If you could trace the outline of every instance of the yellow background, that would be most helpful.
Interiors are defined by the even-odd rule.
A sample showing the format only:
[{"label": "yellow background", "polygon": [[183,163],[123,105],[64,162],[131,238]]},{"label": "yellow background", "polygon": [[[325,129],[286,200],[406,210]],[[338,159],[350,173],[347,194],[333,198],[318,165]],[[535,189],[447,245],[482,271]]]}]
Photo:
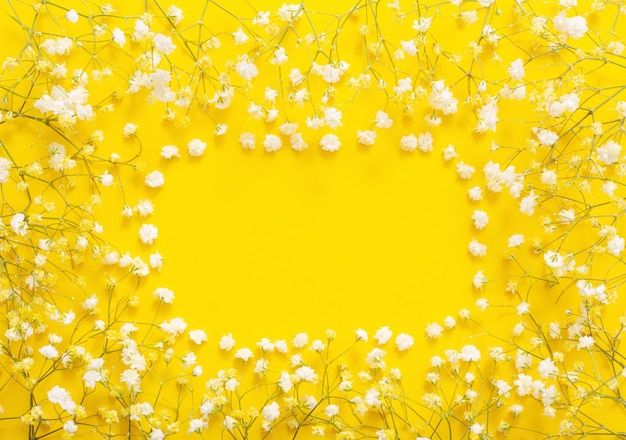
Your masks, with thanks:
[{"label": "yellow background", "polygon": [[[317,144],[320,134],[311,134],[309,149],[298,154],[285,145],[281,151],[272,154],[264,152],[260,143],[265,131],[276,132],[275,124],[266,128],[247,119],[246,104],[241,100],[219,117],[230,126],[224,137],[215,137],[209,119],[199,110],[191,114],[192,126],[184,127],[161,121],[162,107],[147,105],[144,95],[124,98],[119,108],[106,121],[107,149],[127,153],[137,147],[134,139],[123,139],[120,128],[127,122],[136,123],[143,148],[141,173],[127,173],[123,182],[124,197],[132,204],[149,194],[155,205],[155,214],[144,220],[160,227],[156,246],[143,246],[137,237],[140,220],[121,219],[121,186],[102,189],[105,203],[98,212],[105,226],[105,236],[138,255],[157,250],[165,256],[165,268],[136,289],[141,301],[150,304],[153,289],[162,285],[176,292],[175,305],[161,307],[169,317],[183,316],[191,329],[202,328],[208,332],[209,342],[198,350],[207,375],[232,364],[232,356],[217,352],[220,336],[232,332],[240,347],[252,345],[263,337],[290,340],[297,332],[308,331],[312,338],[322,338],[326,329],[333,328],[344,341],[352,341],[354,329],[363,328],[372,333],[380,326],[389,325],[395,333],[405,332],[414,335],[416,343],[410,353],[399,355],[389,348],[391,360],[405,361],[414,397],[422,395],[422,381],[430,356],[439,350],[425,338],[424,326],[472,305],[480,295],[472,287],[472,278],[478,269],[502,279],[508,270],[501,251],[511,233],[537,234],[538,227],[509,221],[515,206],[506,195],[494,195],[477,204],[469,201],[466,190],[482,181],[476,178],[469,182],[458,179],[453,163],[444,163],[441,150],[452,143],[463,161],[475,166],[478,174],[490,157],[491,136],[471,134],[475,117],[469,112],[445,119],[442,128],[428,128],[436,139],[433,153],[400,152],[399,139],[406,134],[427,131],[422,113],[408,119],[374,93],[361,96],[344,110],[344,127],[337,131],[343,145],[337,153],[322,152]],[[515,105],[502,104],[497,141],[510,142],[511,136],[529,137],[530,127],[517,125],[521,117]],[[396,122],[390,130],[380,131],[375,146],[367,147],[356,144],[356,130],[371,128],[376,111],[386,107]],[[148,190],[143,186],[143,171],[161,169],[167,180],[163,189]],[[474,236],[488,245],[488,256],[481,262],[468,256],[467,245]],[[470,216],[477,207],[488,211],[492,222],[483,232],[474,230]],[[188,158],[185,144],[195,137],[207,141],[208,147],[202,158]],[[246,130],[257,132],[257,150],[245,152],[236,140],[239,133]],[[184,157],[168,162],[158,157],[162,145],[177,144]],[[455,32],[440,33],[440,45],[457,50],[463,34]],[[462,326],[448,339],[459,347],[468,342],[474,331]],[[489,322],[491,334],[509,334],[511,321]],[[216,33],[232,31],[232,22],[220,22],[216,11],[215,22],[208,20]],[[363,52],[355,42],[352,52],[346,50],[342,55],[357,66]],[[3,15],[3,35],[18,41],[14,24]],[[387,39],[406,38],[403,27],[394,28],[389,16]],[[276,66],[262,65],[258,82],[276,77]],[[194,1],[179,3],[189,19],[199,14]],[[338,8],[340,2],[325,1],[314,4],[317,10]],[[232,11],[253,15],[243,2],[233,2]],[[119,4],[120,13],[137,14],[142,8]],[[153,310],[142,309],[136,314],[138,322],[152,315]],[[283,1],[264,2],[262,7],[274,11]],[[354,28],[341,42],[358,41]],[[485,61],[484,70],[504,70]],[[11,54],[12,45],[3,46],[3,55]],[[498,284],[491,292],[499,294],[504,286]],[[475,36],[479,28],[466,31]],[[403,67],[411,71],[409,60]]]}]

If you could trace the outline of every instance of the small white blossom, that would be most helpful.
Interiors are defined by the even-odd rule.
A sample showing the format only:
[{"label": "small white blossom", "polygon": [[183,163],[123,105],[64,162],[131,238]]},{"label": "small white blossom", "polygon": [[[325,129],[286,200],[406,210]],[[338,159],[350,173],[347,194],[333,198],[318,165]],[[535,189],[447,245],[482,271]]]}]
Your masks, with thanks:
[{"label": "small white blossom", "polygon": [[341,143],[337,135],[331,134],[325,134],[320,141],[320,145],[323,151],[334,152],[340,149]]},{"label": "small white blossom", "polygon": [[168,160],[170,159],[177,158],[181,157],[179,151],[178,147],[177,147],[173,145],[166,145],[162,147],[160,155],[163,158]]},{"label": "small white blossom", "polygon": [[374,337],[377,341],[378,345],[383,345],[387,343],[391,338],[393,334],[391,330],[390,330],[388,326],[383,326],[376,331]]},{"label": "small white blossom", "polygon": [[379,128],[384,129],[389,128],[393,125],[393,121],[385,111],[379,110],[376,115],[375,121],[374,121],[377,128]]},{"label": "small white blossom", "polygon": [[271,134],[267,134],[264,139],[263,144],[264,147],[266,152],[275,152],[281,149],[282,145],[282,142],[280,137],[276,135]]},{"label": "small white blossom", "polygon": [[426,335],[431,339],[436,339],[440,337],[443,333],[444,328],[439,324],[435,322],[427,324],[427,325],[425,329]]},{"label": "small white blossom", "polygon": [[158,228],[151,224],[142,224],[139,230],[139,236],[142,243],[150,245],[158,238]]},{"label": "small white blossom", "polygon": [[414,340],[412,336],[408,334],[404,333],[401,333],[396,337],[395,342],[398,350],[400,351],[404,351],[408,350],[413,346],[414,342]]},{"label": "small white blossom", "polygon": [[160,171],[156,170],[146,175],[144,180],[146,185],[151,188],[155,188],[162,187],[164,184],[165,180],[163,175]]},{"label": "small white blossom", "polygon": [[476,202],[482,200],[482,188],[478,186],[474,186],[468,190],[468,196],[472,201]]},{"label": "small white blossom", "polygon": [[76,10],[74,9],[69,9],[65,15],[65,18],[71,23],[77,23],[79,19],[79,16]]},{"label": "small white blossom", "polygon": [[622,147],[613,140],[609,140],[608,142],[601,146],[596,149],[598,160],[607,165],[611,165],[617,162],[619,159]]},{"label": "small white blossom", "polygon": [[246,132],[244,132],[240,135],[239,140],[240,143],[244,149],[249,150],[254,149],[256,146],[256,139],[255,134]]},{"label": "small white blossom", "polygon": [[410,134],[402,137],[400,141],[400,148],[404,151],[408,152],[412,152],[416,149],[418,144],[418,140],[416,136],[414,134]]},{"label": "small white blossom", "polygon": [[508,73],[511,79],[515,81],[522,81],[525,75],[524,64],[522,60],[518,58],[510,64],[510,66],[508,69]]},{"label": "small white blossom", "polygon": [[197,157],[203,155],[205,151],[207,144],[199,139],[194,139],[189,142],[187,146],[189,155],[193,157]]},{"label": "small white blossom", "polygon": [[238,62],[237,62],[235,67],[237,72],[244,80],[249,81],[256,77],[258,74],[258,69],[255,64],[250,61],[247,57],[245,57]]},{"label": "small white blossom", "polygon": [[473,214],[472,215],[472,219],[474,222],[474,227],[479,230],[481,230],[485,228],[489,221],[489,219],[488,215],[485,211],[479,210],[474,210]]},{"label": "small white blossom", "polygon": [[199,345],[203,342],[206,342],[208,339],[205,331],[203,330],[197,329],[195,330],[191,330],[189,333],[189,339],[196,344]]},{"label": "small white blossom", "polygon": [[456,168],[457,173],[460,178],[464,180],[466,180],[470,179],[473,175],[475,171],[475,168],[461,161],[461,162],[457,163]]},{"label": "small white blossom", "polygon": [[169,304],[173,303],[174,297],[174,292],[170,289],[162,287],[157,287],[153,292],[153,296],[157,297],[159,300],[167,304]]},{"label": "small white blossom", "polygon": [[592,347],[595,343],[594,337],[590,336],[581,336],[577,345],[577,349],[588,349]]},{"label": "small white blossom", "polygon": [[486,245],[479,242],[475,239],[472,239],[468,247],[469,252],[473,257],[480,258],[484,257],[486,254],[487,247]]},{"label": "small white blossom", "polygon": [[252,358],[254,356],[253,355],[252,351],[248,348],[240,348],[235,354],[235,358],[240,359],[244,362],[245,362]]},{"label": "small white blossom", "polygon": [[357,140],[359,144],[367,146],[370,146],[374,144],[377,136],[376,132],[372,130],[367,130],[363,131],[359,130],[357,132]]},{"label": "small white blossom", "polygon": [[223,335],[220,340],[219,345],[220,349],[227,351],[229,351],[233,349],[235,345],[235,341],[231,333],[226,334],[228,335]]}]

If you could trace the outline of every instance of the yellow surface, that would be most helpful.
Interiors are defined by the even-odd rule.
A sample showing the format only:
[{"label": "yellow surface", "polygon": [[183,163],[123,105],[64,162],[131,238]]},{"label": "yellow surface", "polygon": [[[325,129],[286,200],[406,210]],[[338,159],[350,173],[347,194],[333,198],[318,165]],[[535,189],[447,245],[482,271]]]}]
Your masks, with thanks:
[{"label": "yellow surface", "polygon": [[[263,337],[291,340],[299,332],[308,332],[311,339],[324,339],[326,329],[335,329],[339,346],[348,346],[354,338],[354,329],[363,328],[371,334],[388,324],[396,335],[404,331],[414,336],[416,345],[408,353],[399,353],[389,345],[388,363],[402,365],[408,395],[421,402],[430,357],[447,346],[459,349],[481,331],[462,323],[437,343],[427,339],[423,331],[428,324],[473,306],[477,298],[488,295],[493,305],[509,302],[504,291],[507,275],[520,270],[504,258],[506,241],[512,233],[526,233],[527,242],[543,235],[537,217],[528,222],[507,194],[492,194],[479,203],[470,202],[466,191],[474,185],[482,185],[482,168],[489,161],[509,157],[509,149],[531,137],[531,124],[537,117],[527,108],[505,101],[500,104],[498,134],[477,134],[472,132],[476,117],[469,109],[445,118],[441,127],[427,127],[423,119],[429,108],[417,108],[414,117],[403,116],[397,106],[374,89],[351,100],[345,86],[336,101],[344,112],[343,127],[335,132],[343,142],[338,153],[323,152],[317,145],[324,129],[316,133],[303,127],[308,109],[288,108],[287,117],[299,121],[310,147],[302,152],[292,151],[284,139],[283,149],[275,153],[264,152],[261,143],[265,133],[277,133],[277,123],[266,125],[248,118],[246,99],[237,99],[230,109],[220,112],[193,106],[188,126],[162,120],[163,106],[146,102],[146,92],[112,101],[117,108],[94,123],[81,123],[82,143],[94,129],[104,130],[106,142],[97,151],[105,158],[114,151],[129,159],[142,143],[141,164],[137,171],[120,170],[121,181],[102,189],[103,204],[94,211],[105,228],[104,237],[132,254],[146,256],[157,249],[166,258],[163,270],[136,284],[133,279],[120,284],[121,295],[137,295],[142,303],[138,311],[131,311],[129,320],[150,323],[157,309],[151,293],[157,287],[167,287],[176,292],[174,305],[161,304],[156,322],[182,315],[190,329],[205,329],[209,340],[199,349],[185,338],[178,346],[197,352],[206,379],[218,370],[241,364],[218,348],[219,337],[232,332],[238,348],[254,346]],[[499,54],[505,59],[494,63],[487,52],[476,63],[476,78],[463,78],[462,70],[442,58],[437,63],[438,78],[446,78],[446,85],[462,79],[474,93],[481,76],[504,78],[508,64],[523,52],[510,46]],[[435,23],[433,31],[443,51],[466,53],[463,42],[478,38],[481,24],[465,27],[452,20]],[[362,71],[364,52],[357,29],[369,16],[365,10],[347,23],[339,38],[342,58],[350,62],[355,73]],[[356,144],[356,131],[371,128],[377,111],[385,108],[394,119],[393,129],[381,130],[373,147]],[[0,127],[3,143],[47,146],[48,141],[16,123]],[[507,340],[517,319],[507,308],[493,312],[484,323],[490,332]],[[408,153],[399,149],[399,137],[429,131],[434,135],[434,151]],[[211,32],[221,35],[227,48],[231,43],[228,35],[238,23],[213,9],[203,17]],[[85,294],[105,295],[105,277],[120,275],[87,265],[80,273],[88,281]],[[2,57],[13,54],[24,38],[6,14],[2,16]],[[410,37],[414,33],[408,25],[396,27],[384,3],[378,16],[390,42]],[[119,217],[125,202],[132,206],[147,196],[155,203],[155,214],[145,219]],[[159,226],[159,236],[154,245],[142,245],[136,235],[143,221]],[[260,74],[254,83],[276,87],[278,67],[259,61]],[[112,50],[101,55],[113,68],[127,69],[131,62],[123,51]],[[155,168],[164,172],[166,181],[162,189],[148,189],[143,184],[144,175]],[[562,316],[549,316],[555,297],[532,300],[544,324]],[[180,1],[187,25],[202,14],[202,2]],[[208,143],[205,154],[199,158],[188,158],[186,144],[197,137]],[[476,177],[471,181],[460,180],[454,166],[460,159],[476,167]],[[143,12],[143,4],[113,2],[118,15],[139,16]],[[473,237],[489,245],[486,258],[472,258],[466,250]],[[237,140],[242,130],[257,133],[257,149],[245,152]],[[491,223],[481,232],[472,227],[473,209],[486,209]],[[334,14],[346,12],[349,6],[341,2],[315,2],[314,9]],[[341,362],[363,369],[363,358],[374,344],[359,348]],[[183,157],[170,162],[158,157],[162,145],[177,144]],[[479,269],[495,282],[479,293],[472,286],[472,278]],[[499,19],[492,8],[480,14],[502,24],[515,16],[505,4]],[[240,1],[227,3],[235,15],[253,17],[252,6]],[[104,80],[102,89],[94,88],[93,96],[127,86],[117,78]],[[323,14],[312,18],[318,29],[334,29],[337,19]],[[536,291],[558,296],[539,278],[520,281],[520,290],[537,282]],[[293,55],[282,73],[315,53],[309,48]],[[529,246],[520,254],[535,269],[543,263]],[[137,138],[124,139],[121,128],[129,121],[138,125]],[[443,162],[442,149],[454,144],[460,157],[449,163]],[[399,72],[417,75],[413,58],[398,62]],[[228,134],[215,137],[212,117],[228,124]],[[216,66],[226,64],[230,51],[225,48],[214,59]],[[220,422],[212,422],[206,438],[219,438]],[[60,30],[44,18],[40,28],[53,33]],[[248,381],[254,383],[253,366],[242,367]],[[263,2],[263,9],[275,10],[283,1]],[[15,426],[15,438],[27,438],[23,426]],[[19,194],[3,194],[4,199],[20,204]],[[181,416],[181,439],[191,416]],[[186,55],[180,55],[179,66],[194,65]],[[529,71],[530,80],[549,74],[544,71]],[[70,387],[77,376],[66,375],[61,382]],[[15,5],[24,18],[30,13],[27,6]],[[262,87],[255,87],[253,99],[262,100]],[[75,64],[88,63],[84,53],[76,56]],[[323,89],[314,77],[311,87],[321,94]],[[252,396],[253,405],[262,406],[264,397]],[[175,401],[177,393],[169,388],[166,400]],[[75,1],[78,10],[96,6]],[[498,152],[491,151],[492,142],[506,147]],[[0,403],[9,406],[6,386]],[[457,25],[453,33],[443,24],[452,21]],[[513,371],[504,371],[501,376],[513,381]],[[456,438],[443,431],[433,438]],[[196,405],[204,390],[190,397]],[[105,163],[95,173],[114,169]],[[524,166],[534,158],[520,158]],[[527,425],[536,423],[525,413]],[[158,12],[151,1],[148,10]],[[81,183],[73,194],[81,195]],[[58,16],[60,7],[50,6]],[[121,373],[123,365],[111,367]]]}]

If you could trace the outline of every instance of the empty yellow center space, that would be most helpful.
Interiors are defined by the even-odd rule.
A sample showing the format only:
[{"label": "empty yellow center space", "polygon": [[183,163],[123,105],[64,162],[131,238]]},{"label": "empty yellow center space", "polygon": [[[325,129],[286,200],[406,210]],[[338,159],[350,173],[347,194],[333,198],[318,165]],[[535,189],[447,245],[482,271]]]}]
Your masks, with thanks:
[{"label": "empty yellow center space", "polygon": [[302,153],[285,150],[272,155],[259,149],[249,153],[227,141],[207,149],[205,156],[197,160],[183,159],[166,167],[166,185],[156,197],[155,220],[162,232],[157,247],[166,258],[165,267],[157,282],[166,284],[177,294],[176,308],[185,314],[186,319],[215,333],[232,332],[282,338],[298,331],[322,331],[328,328],[345,331],[388,324],[408,332],[422,332],[427,321],[444,317],[451,303],[468,291],[471,278],[465,249],[470,224],[466,196],[452,169],[443,165],[439,157],[404,154],[383,139],[372,150],[359,146],[346,135],[345,146],[336,154],[319,153],[317,145]]}]

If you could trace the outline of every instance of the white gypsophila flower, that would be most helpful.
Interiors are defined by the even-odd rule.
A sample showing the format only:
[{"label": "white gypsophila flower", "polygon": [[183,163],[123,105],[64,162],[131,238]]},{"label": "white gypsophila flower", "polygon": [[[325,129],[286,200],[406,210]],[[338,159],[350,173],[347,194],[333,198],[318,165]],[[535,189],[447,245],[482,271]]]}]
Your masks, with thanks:
[{"label": "white gypsophila flower", "polygon": [[73,47],[73,43],[71,39],[66,37],[60,37],[55,39],[49,38],[44,41],[40,46],[50,55],[68,55]]},{"label": "white gypsophila flower", "polygon": [[393,334],[391,330],[390,330],[388,326],[384,326],[377,329],[377,330],[374,335],[374,339],[376,339],[378,345],[383,345],[387,343],[391,338]]},{"label": "white gypsophila flower", "polygon": [[530,304],[526,302],[521,302],[516,308],[517,314],[520,315],[527,314],[530,307]]},{"label": "white gypsophila flower", "polygon": [[282,147],[282,141],[280,137],[276,135],[271,134],[267,134],[264,139],[263,144],[264,148],[266,152],[275,152],[281,149]]},{"label": "white gypsophila flower", "polygon": [[487,299],[485,298],[479,298],[475,303],[479,310],[482,311],[486,310],[489,306],[489,303]]},{"label": "white gypsophila flower", "polygon": [[507,71],[511,79],[515,81],[522,81],[525,75],[524,64],[522,60],[519,58],[511,62],[510,66]]},{"label": "white gypsophila flower", "polygon": [[324,410],[325,415],[330,418],[331,418],[339,414],[339,406],[335,404],[329,404]]},{"label": "white gypsophila flower", "polygon": [[479,242],[475,239],[472,239],[468,246],[469,253],[474,257],[479,258],[483,258],[486,254],[487,247],[486,245]]},{"label": "white gypsophila flower", "polygon": [[199,139],[198,140],[197,138],[190,141],[187,146],[189,155],[193,157],[197,157],[203,155],[205,151],[207,144]]},{"label": "white gypsophila flower", "polygon": [[306,366],[300,366],[295,372],[296,375],[302,380],[306,382],[316,383],[318,376],[314,369],[310,367]]},{"label": "white gypsophila flower", "polygon": [[488,215],[485,211],[481,210],[474,210],[472,215],[472,219],[474,223],[474,227],[479,230],[480,230],[484,229],[487,225],[489,221],[489,219]]},{"label": "white gypsophila flower", "polygon": [[233,36],[235,45],[240,45],[246,43],[249,39],[248,35],[245,33],[241,27],[240,27],[231,35]]},{"label": "white gypsophila flower", "polygon": [[245,362],[246,362],[254,357],[254,355],[251,349],[243,347],[245,348],[240,348],[235,354],[235,358],[240,359]]},{"label": "white gypsophila flower", "polygon": [[308,148],[308,144],[305,142],[303,137],[301,133],[294,133],[290,138],[290,142],[291,148],[295,151],[302,151]]},{"label": "white gypsophila flower", "polygon": [[436,339],[440,337],[443,333],[444,328],[439,324],[435,322],[427,324],[427,325],[425,329],[426,334],[428,338],[432,339]]},{"label": "white gypsophila flower", "polygon": [[160,251],[155,251],[154,253],[150,254],[149,261],[148,259],[148,264],[150,264],[150,267],[154,269],[161,270],[163,267],[163,256],[158,252]]},{"label": "white gypsophila flower", "polygon": [[118,46],[123,47],[125,46],[126,42],[126,37],[124,33],[121,29],[117,28],[113,28],[115,29],[112,32],[112,39]]},{"label": "white gypsophila flower", "polygon": [[613,140],[610,140],[601,146],[596,149],[598,160],[607,165],[611,165],[618,162],[620,155],[622,147]]},{"label": "white gypsophila flower", "polygon": [[623,237],[616,235],[609,240],[607,244],[607,252],[613,256],[620,257],[625,247],[625,241]]},{"label": "white gypsophila flower", "polygon": [[396,346],[399,351],[404,351],[408,350],[413,346],[414,342],[414,340],[412,336],[408,334],[404,333],[400,333],[396,338],[395,340]]},{"label": "white gypsophila flower", "polygon": [[177,146],[173,145],[166,145],[161,148],[160,156],[164,159],[169,160],[175,158],[180,158],[179,148]]},{"label": "white gypsophila flower", "polygon": [[142,224],[139,230],[139,235],[140,239],[143,244],[151,245],[158,237],[158,228],[151,224]]},{"label": "white gypsophila flower", "polygon": [[174,297],[174,292],[170,289],[162,287],[157,287],[153,292],[153,296],[157,297],[159,300],[167,304],[169,304],[173,303]]},{"label": "white gypsophila flower", "polygon": [[443,160],[447,162],[452,160],[457,157],[458,157],[458,155],[454,146],[454,145],[450,144],[445,148],[443,150]]},{"label": "white gypsophila flower", "polygon": [[168,321],[167,320],[160,324],[159,327],[161,330],[173,336],[177,336],[183,333],[187,327],[187,323],[183,319],[179,317],[175,317]]},{"label": "white gypsophila flower", "polygon": [[300,125],[296,122],[291,123],[289,122],[285,122],[279,126],[279,130],[281,134],[286,136],[290,136],[294,135],[297,131]]},{"label": "white gypsophila flower", "polygon": [[334,107],[331,107],[324,110],[324,115],[323,122],[332,129],[336,129],[342,126],[342,112]]},{"label": "white gypsophila flower", "polygon": [[554,132],[550,130],[542,129],[537,130],[533,130],[538,138],[540,145],[545,146],[551,146],[555,144],[559,139],[558,135]]},{"label": "white gypsophila flower", "polygon": [[85,299],[85,300],[81,305],[84,310],[91,311],[95,309],[99,301],[99,300],[96,294],[93,294]]},{"label": "white gypsophila flower", "polygon": [[389,128],[393,125],[393,121],[386,112],[385,112],[381,110],[377,111],[376,116],[374,121],[377,128],[379,128],[384,129]]},{"label": "white gypsophila flower", "polygon": [[285,48],[279,46],[279,47],[275,49],[273,59],[272,57],[271,63],[274,64],[279,65],[279,66],[283,64],[288,60],[288,56],[286,55]]},{"label": "white gypsophila flower", "polygon": [[9,181],[9,173],[12,167],[12,162],[7,159],[3,157],[0,157],[0,184],[5,183]]},{"label": "white gypsophila flower", "polygon": [[534,213],[538,198],[540,198],[534,194],[534,190],[531,190],[528,195],[521,199],[520,204],[520,212],[526,215],[531,215]]},{"label": "white gypsophila flower", "polygon": [[621,101],[617,102],[615,110],[620,120],[621,119],[625,119],[626,117],[626,101]]},{"label": "white gypsophila flower", "polygon": [[478,362],[481,358],[481,354],[477,347],[471,344],[469,344],[462,347],[459,353],[459,359],[468,362]]},{"label": "white gypsophila flower", "polygon": [[228,125],[224,124],[218,124],[216,125],[215,134],[217,136],[221,136],[227,133],[228,129]]},{"label": "white gypsophila flower", "polygon": [[495,101],[491,100],[477,110],[477,123],[474,131],[478,133],[483,133],[487,131],[496,132],[496,125],[499,120],[498,115],[498,108]]},{"label": "white gypsophila flower", "polygon": [[64,431],[68,433],[69,434],[74,434],[78,431],[78,427],[74,421],[74,420],[69,419],[71,420],[66,421],[63,426]]},{"label": "white gypsophila flower", "polygon": [[396,94],[396,95],[400,95],[404,93],[411,92],[413,91],[413,83],[411,78],[409,77],[405,77],[407,78],[399,79],[397,84],[393,89]]},{"label": "white gypsophila flower", "polygon": [[457,323],[456,322],[455,318],[449,315],[445,317],[443,323],[445,328],[449,328],[450,329],[455,327]]},{"label": "white gypsophila flower", "polygon": [[24,213],[17,213],[12,216],[10,223],[12,229],[15,234],[22,236],[25,236],[28,232],[29,227]]},{"label": "white gypsophila flower", "polygon": [[325,134],[320,141],[320,145],[323,150],[329,152],[334,152],[340,149],[341,143],[337,135],[331,134]]},{"label": "white gypsophila flower", "polygon": [[147,186],[151,188],[156,188],[164,186],[165,180],[163,175],[160,171],[156,170],[146,175],[144,181]]},{"label": "white gypsophila flower", "polygon": [[319,353],[323,351],[326,347],[326,346],[320,339],[316,339],[311,342],[311,345],[309,349],[315,352],[317,352]]},{"label": "white gypsophila flower", "polygon": [[108,187],[112,185],[114,178],[113,174],[109,174],[108,170],[105,170],[103,174],[99,176],[99,180],[102,185],[106,187]]},{"label": "white gypsophila flower", "polygon": [[418,19],[413,21],[412,28],[418,32],[423,33],[427,32],[431,25],[432,21],[432,17],[421,17]]},{"label": "white gypsophila flower", "polygon": [[461,161],[456,164],[456,168],[457,174],[461,179],[466,180],[470,180],[473,175],[475,171],[475,168]]},{"label": "white gypsophila flower", "polygon": [[58,357],[59,356],[59,352],[58,351],[54,346],[49,344],[40,348],[38,351],[45,359],[54,359]]},{"label": "white gypsophila flower", "polygon": [[430,132],[426,132],[421,134],[420,134],[417,139],[417,146],[419,150],[425,153],[431,152],[433,149],[433,137],[431,133]]},{"label": "white gypsophila flower", "polygon": [[56,385],[48,391],[47,396],[49,401],[54,404],[59,404],[59,406],[70,414],[74,414],[76,406],[76,403],[72,399],[70,393],[65,389]]},{"label": "white gypsophila flower", "polygon": [[567,37],[570,37],[574,39],[578,39],[584,36],[588,29],[587,23],[585,18],[581,16],[567,17],[565,11],[561,11],[553,20],[554,28],[561,34]]},{"label": "white gypsophila flower", "polygon": [[255,134],[246,132],[242,132],[239,138],[240,145],[241,144],[243,149],[249,150],[254,149],[256,146],[256,139]]},{"label": "white gypsophila flower", "polygon": [[136,131],[138,127],[136,124],[132,123],[126,123],[124,127],[123,128],[123,133],[124,137],[129,137],[135,135]]},{"label": "white gypsophila flower", "polygon": [[595,343],[595,339],[591,336],[586,336],[588,335],[584,336],[581,336],[577,345],[577,349],[590,349]]},{"label": "white gypsophila flower", "polygon": [[236,342],[235,341],[231,333],[226,334],[228,335],[223,335],[220,340],[219,345],[220,349],[227,351],[231,351],[234,347]]},{"label": "white gypsophila flower", "polygon": [[415,40],[410,40],[406,41],[402,40],[400,42],[402,49],[407,55],[412,56],[416,56],[418,51],[418,49]]},{"label": "white gypsophila flower", "polygon": [[408,152],[412,152],[417,148],[418,144],[418,139],[414,134],[410,134],[402,137],[400,141],[400,146],[401,150]]},{"label": "white gypsophila flower", "polygon": [[187,433],[190,434],[195,434],[193,433],[201,434],[203,430],[208,428],[208,422],[207,422],[202,419],[199,418],[195,419],[191,419],[189,423],[189,427]]},{"label": "white gypsophila flower", "polygon": [[481,200],[482,200],[483,196],[482,195],[482,188],[478,186],[474,186],[468,190],[468,196],[472,201],[477,202]]},{"label": "white gypsophila flower", "polygon": [[453,114],[457,112],[458,100],[453,95],[449,88],[445,84],[444,80],[439,80],[431,83],[432,91],[429,97],[429,103],[434,110],[440,110],[445,115]]},{"label": "white gypsophila flower", "polygon": [[76,10],[75,9],[71,9],[66,12],[65,17],[70,23],[77,23],[79,19],[79,16]]},{"label": "white gypsophila flower", "polygon": [[368,336],[367,332],[363,329],[359,329],[355,330],[357,340],[360,341],[368,341]]},{"label": "white gypsophila flower", "polygon": [[191,330],[189,333],[189,339],[196,344],[199,345],[204,342],[205,342],[209,339],[208,338],[205,331],[200,329],[195,329],[197,330]]},{"label": "white gypsophila flower", "polygon": [[297,333],[292,342],[292,345],[296,348],[302,348],[308,344],[308,342],[309,338],[307,333],[301,332],[303,333]]},{"label": "white gypsophila flower", "polygon": [[371,369],[385,369],[386,365],[384,358],[386,355],[386,351],[379,348],[374,348],[367,354],[366,358],[366,362]]},{"label": "white gypsophila flower", "polygon": [[279,406],[277,402],[273,402],[268,405],[265,406],[262,410],[262,414],[265,420],[269,421],[267,422],[272,422],[277,419],[280,415],[280,410]]},{"label": "white gypsophila flower", "polygon": [[362,145],[369,146],[373,145],[375,142],[377,135],[375,131],[371,130],[367,130],[363,131],[359,130],[357,132],[357,142]]},{"label": "white gypsophila flower", "polygon": [[473,279],[473,285],[477,290],[481,290],[487,282],[487,279],[484,274],[480,269],[474,276]]},{"label": "white gypsophila flower", "polygon": [[176,48],[172,41],[171,37],[158,33],[154,35],[153,41],[155,46],[155,49],[166,56],[173,52]]},{"label": "white gypsophila flower", "polygon": [[512,234],[508,239],[508,247],[517,247],[521,246],[524,242],[525,238],[523,234]]},{"label": "white gypsophila flower", "polygon": [[257,66],[246,57],[244,57],[238,62],[237,62],[235,67],[237,72],[244,80],[249,81],[256,77],[258,74],[258,70]]},{"label": "white gypsophila flower", "polygon": [[133,37],[137,42],[141,42],[147,39],[151,34],[149,24],[145,23],[142,19],[135,20],[134,28]]}]

